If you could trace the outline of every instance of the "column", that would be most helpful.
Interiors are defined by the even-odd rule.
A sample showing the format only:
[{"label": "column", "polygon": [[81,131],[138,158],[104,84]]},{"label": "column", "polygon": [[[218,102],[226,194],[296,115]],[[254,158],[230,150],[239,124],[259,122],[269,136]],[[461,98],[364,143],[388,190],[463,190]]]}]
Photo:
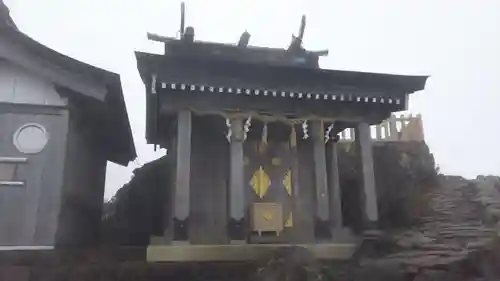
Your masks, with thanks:
[{"label": "column", "polygon": [[190,209],[190,178],[191,156],[191,144],[192,122],[192,113],[186,109],[178,113],[177,122],[176,158],[175,187],[173,197],[173,228],[172,239],[175,241],[188,241],[188,221]]},{"label": "column", "polygon": [[332,228],[335,230],[341,229],[343,226],[342,208],[341,191],[339,177],[338,156],[337,149],[337,145],[338,139],[328,141],[331,149],[329,156],[330,168],[329,179],[330,207],[330,211],[332,224]]},{"label": "column", "polygon": [[361,201],[365,225],[369,228],[376,227],[378,220],[378,210],[373,161],[373,154],[370,125],[366,123],[359,123],[356,128],[355,139],[357,150],[358,152],[362,191],[361,189]]},{"label": "column", "polygon": [[244,170],[244,164],[243,143],[244,139],[243,122],[242,118],[234,118],[231,121],[230,131],[231,129],[230,148],[230,173],[229,196],[229,207],[230,211],[229,230],[229,234],[230,240],[239,242],[240,243],[246,241],[245,213],[246,205],[245,199]]},{"label": "column", "polygon": [[[391,141],[395,141],[399,140],[399,135],[397,127],[397,122],[398,122],[395,116],[396,115],[391,114],[390,118],[388,120],[389,124],[388,128],[390,138],[388,139]],[[387,135],[387,132],[386,133]]]},{"label": "column", "polygon": [[314,169],[316,193],[316,219],[315,236],[318,238],[325,238],[330,236],[330,216],[328,188],[327,177],[326,155],[324,131],[323,121],[312,121],[311,133],[313,144]]}]

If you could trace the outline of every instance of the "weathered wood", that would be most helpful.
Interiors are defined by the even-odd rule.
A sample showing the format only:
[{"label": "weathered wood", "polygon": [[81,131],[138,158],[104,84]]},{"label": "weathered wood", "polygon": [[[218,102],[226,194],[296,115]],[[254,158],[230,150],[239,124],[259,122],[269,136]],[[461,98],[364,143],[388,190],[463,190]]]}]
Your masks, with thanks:
[{"label": "weathered wood", "polygon": [[173,240],[187,240],[188,238],[187,221],[189,217],[190,209],[190,186],[191,154],[191,141],[192,119],[191,111],[185,110],[178,112],[178,127],[177,136],[176,159],[176,182],[174,196],[174,219]]},{"label": "weathered wood", "polygon": [[300,171],[300,166],[299,157],[296,138],[296,132],[295,127],[291,130],[290,143],[290,147],[292,155],[291,171],[292,181],[292,202],[293,224],[293,242],[299,243],[300,242],[304,242],[308,241],[301,235],[302,231],[301,230],[304,226],[303,220],[304,212],[302,212],[301,203],[301,189],[299,173]]},{"label": "weathered wood", "polygon": [[[191,244],[224,244],[228,242],[227,221],[228,214],[227,205],[227,184],[228,175],[227,171],[228,163],[228,143],[221,131],[215,131],[210,126],[210,121],[206,117],[193,115],[192,149],[191,162],[191,198],[189,224],[189,239]],[[224,121],[221,117],[218,121],[222,123]]]},{"label": "weathered wood", "polygon": [[313,121],[311,124],[311,133],[313,144],[314,170],[315,178],[316,204],[316,213],[315,236],[318,238],[330,238],[331,234],[330,223],[330,215],[328,187],[327,174],[326,149],[324,139],[324,125],[322,121]]},{"label": "weathered wood", "polygon": [[343,227],[342,206],[341,191],[339,177],[338,157],[337,152],[337,143],[335,140],[331,140],[328,142],[329,148],[329,181],[328,179],[329,184],[330,216],[331,214],[332,227],[337,229]]},{"label": "weathered wood", "polygon": [[297,136],[297,148],[299,167],[299,187],[298,191],[299,195],[296,199],[299,203],[297,208],[301,210],[295,217],[295,224],[298,225],[296,229],[297,239],[302,243],[315,243],[314,230],[314,225],[316,214],[315,195],[314,182],[315,184],[314,175],[314,168],[313,145],[309,140],[301,140],[300,136]]},{"label": "weathered wood", "polygon": [[378,211],[376,190],[375,181],[373,161],[373,152],[372,147],[371,132],[369,124],[361,123],[355,128],[355,140],[357,148],[359,152],[360,161],[361,181],[363,187],[361,193],[361,205],[363,210],[364,220],[368,227],[376,224],[378,220]]},{"label": "weathered wood", "polygon": [[317,218],[323,221],[327,221],[329,218],[329,203],[327,179],[326,160],[326,155],[324,137],[324,129],[322,121],[314,121],[311,125],[311,134],[313,141],[314,167],[315,174],[316,192],[316,202],[317,206],[316,212]]},{"label": "weathered wood", "polygon": [[[70,245],[75,246],[88,246],[97,244],[99,239],[99,228],[102,216],[102,202],[104,194],[104,188],[106,173],[106,158],[99,145],[94,134],[89,134],[87,130],[92,127],[92,123],[79,112],[75,110],[78,104],[72,104],[73,109],[69,114],[68,134],[66,142],[66,160],[63,165],[64,169],[64,199],[61,203],[61,211],[53,214],[53,216],[59,216],[59,220],[57,233],[59,246],[66,246]],[[49,201],[43,209],[50,210],[55,207],[53,201]],[[55,161],[47,160],[47,163],[55,163]],[[94,187],[89,190],[89,186]]]},{"label": "weathered wood", "polygon": [[230,209],[230,216],[229,231],[231,240],[246,240],[245,214],[246,207],[244,177],[244,162],[243,143],[244,139],[243,120],[239,118],[235,118],[231,120],[230,157],[230,184],[229,189],[230,199],[229,203]]},{"label": "weathered wood", "polygon": [[[221,244],[227,243],[229,239],[227,230],[228,220],[228,186],[229,167],[228,162],[229,154],[227,141],[222,134],[219,138],[214,139],[214,145],[211,151],[212,159],[216,162],[212,165],[214,170],[210,171],[213,177],[211,182],[213,190],[212,198],[214,198],[212,202],[212,225],[210,242]],[[207,160],[205,165],[210,166],[210,160]]]},{"label": "weathered wood", "polygon": [[175,203],[174,198],[176,183],[176,171],[177,139],[176,135],[172,135],[168,143],[168,147],[171,147],[167,151],[167,157],[170,157],[169,161],[170,161],[174,164],[170,166],[174,168],[163,172],[171,174],[168,177],[168,181],[164,183],[164,188],[167,190],[164,192],[163,205],[163,213],[162,217],[163,223],[162,227],[163,229],[163,241],[166,243],[171,243],[173,239],[173,219],[174,209]]}]

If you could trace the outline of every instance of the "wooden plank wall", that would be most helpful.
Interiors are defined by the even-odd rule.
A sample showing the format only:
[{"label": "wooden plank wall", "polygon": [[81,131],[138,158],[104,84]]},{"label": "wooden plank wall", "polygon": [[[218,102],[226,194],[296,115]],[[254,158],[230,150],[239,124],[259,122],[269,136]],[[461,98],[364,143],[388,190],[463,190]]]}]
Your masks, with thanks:
[{"label": "wooden plank wall", "polygon": [[190,242],[194,244],[226,244],[228,240],[227,230],[228,202],[227,196],[228,192],[229,164],[228,166],[229,154],[229,145],[227,140],[222,132],[215,132],[203,125],[202,117],[194,117],[191,162],[191,197],[190,222],[189,226],[190,230]]},{"label": "wooden plank wall", "polygon": [[294,217],[294,225],[296,226],[297,240],[302,243],[313,242],[315,241],[314,234],[314,215],[316,210],[315,197],[314,162],[313,146],[312,142],[305,140],[301,140],[298,136],[297,147],[299,170],[299,180],[298,193],[299,197],[297,201],[297,213]]}]

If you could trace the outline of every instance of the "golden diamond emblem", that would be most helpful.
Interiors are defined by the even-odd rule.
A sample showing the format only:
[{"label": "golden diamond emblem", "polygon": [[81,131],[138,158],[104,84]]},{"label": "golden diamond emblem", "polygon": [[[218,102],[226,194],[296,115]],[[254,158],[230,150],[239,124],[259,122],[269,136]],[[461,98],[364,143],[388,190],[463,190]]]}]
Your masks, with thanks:
[{"label": "golden diamond emblem", "polygon": [[258,170],[254,172],[254,173],[250,181],[250,184],[252,187],[257,196],[258,196],[262,199],[265,195],[266,194],[268,189],[271,184],[269,177],[265,171],[264,170],[262,166],[260,166]]},{"label": "golden diamond emblem", "polygon": [[285,174],[283,180],[283,185],[285,188],[288,195],[290,196],[292,195],[292,191],[291,174],[291,170],[288,170]]}]

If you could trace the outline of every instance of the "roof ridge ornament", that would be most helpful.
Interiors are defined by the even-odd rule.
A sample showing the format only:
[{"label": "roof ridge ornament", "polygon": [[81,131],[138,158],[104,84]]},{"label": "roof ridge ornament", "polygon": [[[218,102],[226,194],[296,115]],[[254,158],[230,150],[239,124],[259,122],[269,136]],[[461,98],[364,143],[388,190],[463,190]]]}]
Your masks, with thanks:
[{"label": "roof ridge ornament", "polygon": [[11,28],[15,30],[19,30],[18,29],[10,14],[10,11],[6,4],[5,4],[3,0],[0,0],[0,28],[6,27]]},{"label": "roof ridge ornament", "polygon": [[241,35],[237,45],[240,47],[244,48],[248,46],[251,35],[250,34],[246,29]]},{"label": "roof ridge ornament", "polygon": [[[194,28],[191,26],[185,27],[186,16],[185,14],[186,10],[184,2],[181,2],[181,17],[180,28],[178,32],[180,34],[180,38],[164,36],[147,32],[147,36],[148,40],[165,43],[166,44],[170,42],[179,40],[183,42],[190,43],[194,42]],[[302,45],[306,24],[306,17],[304,14],[302,17],[298,35],[292,35],[292,41],[286,51],[291,53],[293,56],[299,54],[310,54],[318,57],[321,56],[327,56],[329,52],[328,50],[310,51],[304,49]],[[248,47],[251,35],[246,29],[240,36],[239,40],[236,45],[237,47],[244,48]],[[222,43],[214,43],[216,44],[227,45]],[[205,43],[212,43],[210,42],[202,42]]]},{"label": "roof ridge ornament", "polygon": [[318,51],[310,51],[306,50],[303,46],[303,39],[305,31],[306,23],[306,15],[302,15],[298,36],[296,36],[292,34],[292,42],[291,42],[289,47],[288,47],[287,51],[293,54],[297,54],[305,52],[313,54],[319,57],[320,56],[327,56],[329,52],[327,49]]},{"label": "roof ridge ornament", "polygon": [[185,3],[183,2],[181,2],[181,16],[180,31],[180,39],[183,39],[185,30]]},{"label": "roof ridge ornament", "polygon": [[289,47],[288,46],[288,51],[294,53],[304,50],[302,46],[303,38],[305,30],[306,24],[306,16],[304,15],[302,15],[300,29],[299,27],[299,32],[297,37],[292,34],[292,41]]}]

